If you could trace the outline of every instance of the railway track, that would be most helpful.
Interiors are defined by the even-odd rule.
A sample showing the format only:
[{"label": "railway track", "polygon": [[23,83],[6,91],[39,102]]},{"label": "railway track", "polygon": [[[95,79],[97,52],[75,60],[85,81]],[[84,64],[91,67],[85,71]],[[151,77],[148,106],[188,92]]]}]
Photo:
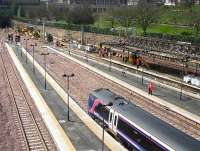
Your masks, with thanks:
[{"label": "railway track", "polygon": [[[115,83],[107,79],[102,77],[95,74],[95,81],[98,86],[94,86],[97,88],[101,85],[100,87],[105,87],[109,88],[113,90],[119,94],[123,94],[124,97],[128,98],[128,100],[134,100],[133,103],[163,120],[191,136],[199,140],[200,140],[200,124],[192,120],[187,118],[180,114],[173,111],[172,110],[154,102],[132,91],[130,96],[130,90]],[[83,98],[82,96],[87,96],[87,94],[83,94],[83,91],[89,91],[88,94],[92,89],[96,89],[91,84],[87,84],[80,88],[80,87],[83,82],[82,80],[84,80],[88,75],[85,73],[89,71],[85,70],[83,74],[81,71],[85,67],[81,67],[81,65],[70,63],[71,61],[56,54],[53,55],[48,57],[47,70],[50,75],[57,81],[59,81],[59,84],[64,87],[63,83],[65,83],[60,75],[61,71],[70,71],[75,73],[75,75],[79,76],[80,77],[76,78],[76,83],[72,83],[71,89],[76,89],[76,93],[72,96],[77,100],[85,100],[88,98]],[[41,56],[36,54],[37,61],[39,62],[42,67],[43,65]],[[81,102],[82,106],[85,110],[85,102]],[[81,96],[77,96],[75,95],[79,95],[79,89],[81,89],[80,94]],[[109,85],[106,83],[111,83],[111,86],[107,86]],[[76,86],[76,84],[77,83],[80,85]],[[76,72],[72,70],[76,69]],[[89,74],[92,78],[91,73]]]},{"label": "railway track", "polygon": [[[123,63],[119,63],[119,62],[114,60],[110,60],[107,58],[102,58],[95,56],[91,54],[87,54],[84,52],[76,50],[70,50],[70,54],[72,54],[75,56],[81,57],[83,58],[90,59],[96,61],[101,62],[107,65],[113,64],[111,65],[114,67],[116,67],[124,70],[125,71],[129,71],[129,72],[134,74],[136,73],[140,75],[144,74],[144,77],[146,77],[150,79],[157,79],[154,81],[160,82],[158,83],[163,83],[164,81],[164,84],[168,85],[177,89],[181,89],[187,91],[193,95],[194,95],[193,98],[196,95],[198,95],[200,88],[196,86],[191,85],[181,81],[180,79],[180,81],[170,78],[165,77],[167,76],[158,75],[157,73],[153,73],[148,71],[146,71],[143,69],[136,69],[136,67],[133,67],[129,65]],[[69,50],[65,50],[68,51],[69,53]]]},{"label": "railway track", "polygon": [[7,51],[1,51],[0,54],[0,59],[2,60],[4,72],[5,79],[7,80],[8,86],[10,92],[11,100],[13,100],[13,117],[14,121],[16,124],[16,132],[18,136],[18,140],[21,145],[21,150],[23,151],[27,150],[34,151],[32,150],[43,151],[56,150],[56,148],[51,138],[49,133],[46,128],[37,110],[34,105],[30,100],[30,99],[27,95],[27,93],[21,81],[20,80],[15,68],[14,68],[12,63],[8,55]]}]

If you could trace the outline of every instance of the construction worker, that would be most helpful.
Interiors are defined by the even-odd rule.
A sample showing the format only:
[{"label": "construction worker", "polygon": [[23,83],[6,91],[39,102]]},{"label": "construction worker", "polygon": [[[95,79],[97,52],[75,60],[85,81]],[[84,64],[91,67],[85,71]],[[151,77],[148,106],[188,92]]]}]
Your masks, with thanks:
[{"label": "construction worker", "polygon": [[138,69],[140,65],[140,61],[138,57],[136,61],[137,69]]},{"label": "construction worker", "polygon": [[151,96],[153,92],[153,91],[155,88],[154,84],[151,82],[148,84],[148,92]]}]

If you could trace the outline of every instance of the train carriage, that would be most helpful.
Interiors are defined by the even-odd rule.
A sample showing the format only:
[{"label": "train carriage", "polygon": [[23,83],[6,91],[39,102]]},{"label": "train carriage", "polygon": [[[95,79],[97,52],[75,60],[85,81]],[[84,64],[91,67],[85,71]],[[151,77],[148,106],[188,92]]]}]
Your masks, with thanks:
[{"label": "train carriage", "polygon": [[[196,151],[200,150],[200,142],[197,140],[177,129],[172,126],[140,108],[137,106],[128,102],[123,98],[114,93],[110,90],[101,88],[94,91],[89,95],[88,104],[88,111],[89,115],[100,120],[104,117],[106,125],[113,134],[117,136],[120,140],[129,150],[149,151]],[[110,102],[114,103],[112,107],[104,106],[106,107],[102,110],[100,106],[110,103]]]}]

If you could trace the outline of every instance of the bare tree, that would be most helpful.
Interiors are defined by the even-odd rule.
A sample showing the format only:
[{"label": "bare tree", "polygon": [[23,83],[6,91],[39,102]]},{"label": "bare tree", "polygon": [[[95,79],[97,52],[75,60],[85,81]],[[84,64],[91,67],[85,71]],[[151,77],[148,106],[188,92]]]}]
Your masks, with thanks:
[{"label": "bare tree", "polygon": [[200,11],[193,11],[190,13],[190,17],[191,23],[194,29],[195,35],[195,36],[199,36],[198,35],[200,31]]},{"label": "bare tree", "polygon": [[134,7],[122,7],[120,8],[116,8],[109,11],[108,14],[110,16],[110,20],[113,22],[114,20],[118,20],[118,21],[121,25],[125,27],[129,27],[131,24],[132,18],[134,18]]},{"label": "bare tree", "polygon": [[69,11],[67,15],[67,21],[68,23],[81,24],[92,24],[94,23],[94,19],[93,14],[91,8],[88,7],[84,5],[83,6],[71,7],[73,8],[69,9]]},{"label": "bare tree", "polygon": [[137,23],[141,26],[143,31],[144,35],[146,34],[147,28],[149,28],[152,23],[158,18],[158,13],[159,15],[158,11],[159,11],[157,7],[149,3],[148,0],[140,0],[138,3],[136,10]]}]

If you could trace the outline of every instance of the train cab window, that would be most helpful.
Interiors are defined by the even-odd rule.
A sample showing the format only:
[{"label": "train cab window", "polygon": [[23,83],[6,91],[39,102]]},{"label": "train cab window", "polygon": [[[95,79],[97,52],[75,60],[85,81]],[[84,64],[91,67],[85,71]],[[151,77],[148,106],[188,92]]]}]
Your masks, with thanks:
[{"label": "train cab window", "polygon": [[146,137],[139,131],[132,126],[127,122],[123,120],[119,117],[118,122],[117,129],[123,133],[123,135],[127,136],[128,137],[133,141],[138,143],[140,145],[147,150],[156,151],[164,151],[164,149],[163,149],[155,143],[150,139]]},{"label": "train cab window", "polygon": [[88,107],[91,108],[93,104],[95,99],[96,99],[96,97],[92,95],[89,95],[88,102]]},{"label": "train cab window", "polygon": [[95,109],[95,113],[96,111],[102,118],[103,116],[105,120],[108,121],[109,117],[109,110],[107,108],[103,107],[103,105],[102,104],[98,104]]}]

